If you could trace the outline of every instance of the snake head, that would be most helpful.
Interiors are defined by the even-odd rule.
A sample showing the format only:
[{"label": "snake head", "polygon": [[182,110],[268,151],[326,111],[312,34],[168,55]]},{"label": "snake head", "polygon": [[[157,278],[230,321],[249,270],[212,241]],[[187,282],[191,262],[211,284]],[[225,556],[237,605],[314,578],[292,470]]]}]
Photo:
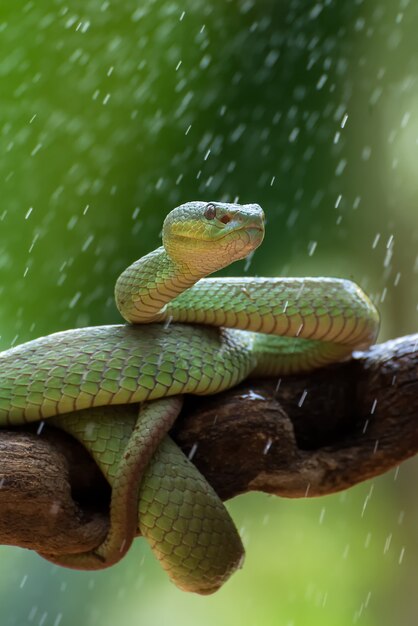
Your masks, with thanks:
[{"label": "snake head", "polygon": [[183,204],[169,213],[165,220],[163,227],[163,244],[169,256],[177,263],[187,266],[190,271],[204,275],[211,273],[228,265],[232,262],[246,257],[260,245],[264,236],[264,212],[258,204],[248,204],[244,205],[214,202],[203,202],[197,201]]}]

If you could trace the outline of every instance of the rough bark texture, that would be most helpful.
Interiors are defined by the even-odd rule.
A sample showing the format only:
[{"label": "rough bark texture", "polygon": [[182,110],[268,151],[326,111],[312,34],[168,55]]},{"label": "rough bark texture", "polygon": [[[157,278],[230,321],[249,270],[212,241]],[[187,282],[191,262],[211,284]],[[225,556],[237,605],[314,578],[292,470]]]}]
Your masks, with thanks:
[{"label": "rough bark texture", "polygon": [[[192,459],[223,499],[254,489],[286,497],[320,496],[345,489],[367,479],[385,472],[415,454],[418,449],[418,334],[373,347],[369,351],[357,354],[350,361],[308,374],[272,380],[250,380],[230,391],[212,397],[190,398],[171,435]],[[0,430],[0,543],[16,545],[48,552],[69,552],[86,550],[100,543],[106,534],[109,490],[95,465],[80,446],[63,433],[46,425],[42,430]]]}]

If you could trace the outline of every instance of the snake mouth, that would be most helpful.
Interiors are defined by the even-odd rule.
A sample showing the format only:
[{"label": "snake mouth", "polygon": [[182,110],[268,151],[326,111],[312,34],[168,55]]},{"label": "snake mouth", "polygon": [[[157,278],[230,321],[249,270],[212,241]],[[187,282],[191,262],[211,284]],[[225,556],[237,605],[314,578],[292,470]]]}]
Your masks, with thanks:
[{"label": "snake mouth", "polygon": [[250,234],[258,233],[262,233],[264,236],[264,228],[256,226],[252,227],[245,227],[238,230],[244,230]]},{"label": "snake mouth", "polygon": [[252,220],[247,222],[238,222],[233,223],[232,220],[225,228],[224,232],[218,237],[216,237],[217,240],[221,240],[225,237],[236,234],[248,233],[248,234],[252,235],[256,233],[261,233],[264,235],[265,230],[264,225],[264,220]]},{"label": "snake mouth", "polygon": [[244,231],[246,233],[252,238],[260,234],[264,237],[264,227],[257,225],[250,226],[248,225],[243,225],[233,229],[229,229],[229,230],[218,235],[214,237],[204,237],[200,236],[198,237],[194,234],[190,234],[184,233],[176,235],[178,238],[183,240],[190,239],[207,243],[213,243],[221,241],[230,236],[236,234],[240,234]]},{"label": "snake mouth", "polygon": [[238,233],[244,231],[247,235],[252,243],[258,241],[260,242],[260,244],[264,237],[265,232],[264,228],[257,225],[253,225],[255,226],[246,226],[241,229],[238,229]]},{"label": "snake mouth", "polygon": [[264,228],[257,226],[251,227],[247,226],[243,226],[235,229],[224,233],[220,236],[213,239],[201,239],[204,241],[216,243],[221,242],[228,239],[234,240],[234,235],[239,236],[236,238],[242,239],[246,235],[253,246],[254,242],[261,242],[264,237]]}]

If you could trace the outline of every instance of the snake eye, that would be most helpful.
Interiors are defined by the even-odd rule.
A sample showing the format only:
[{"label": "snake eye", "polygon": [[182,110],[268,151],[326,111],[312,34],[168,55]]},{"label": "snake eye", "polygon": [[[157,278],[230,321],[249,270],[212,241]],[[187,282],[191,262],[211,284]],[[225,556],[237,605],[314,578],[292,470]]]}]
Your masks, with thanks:
[{"label": "snake eye", "polygon": [[205,218],[209,220],[213,220],[216,216],[216,209],[215,205],[210,203],[206,206],[204,214]]}]

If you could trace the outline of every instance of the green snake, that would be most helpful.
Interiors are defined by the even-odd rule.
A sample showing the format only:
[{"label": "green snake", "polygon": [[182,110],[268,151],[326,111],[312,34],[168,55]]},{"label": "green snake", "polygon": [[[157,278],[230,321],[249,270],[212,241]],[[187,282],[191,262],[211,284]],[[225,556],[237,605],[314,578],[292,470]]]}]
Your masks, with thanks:
[{"label": "green snake", "polygon": [[232,387],[249,376],[275,376],[306,371],[349,357],[353,350],[367,347],[375,341],[379,325],[377,309],[355,283],[332,278],[204,278],[234,261],[245,258],[259,246],[264,236],[264,213],[258,205],[192,202],[177,207],[166,216],[162,230],[163,245],[129,266],[117,280],[115,294],[118,309],[129,324],[76,329],[49,335],[0,353],[0,425],[4,427],[52,418],[52,423],[72,434],[88,449],[112,487],[109,532],[104,542],[90,553],[41,555],[63,566],[81,569],[100,569],[116,563],[125,554],[136,534],[144,536],[174,583],[183,589],[204,594],[216,591],[243,562],[243,548],[237,530],[218,496],[167,434],[180,412],[183,394],[213,394]]}]

